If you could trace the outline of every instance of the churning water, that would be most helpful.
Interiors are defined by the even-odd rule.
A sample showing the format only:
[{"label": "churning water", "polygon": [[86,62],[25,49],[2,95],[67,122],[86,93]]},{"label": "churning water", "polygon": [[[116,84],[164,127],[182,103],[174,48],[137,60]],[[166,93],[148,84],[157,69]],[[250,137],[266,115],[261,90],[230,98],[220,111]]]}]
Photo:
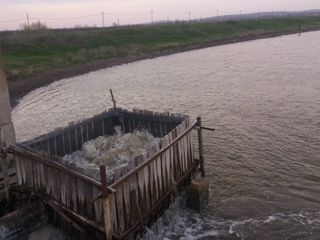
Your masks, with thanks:
[{"label": "churning water", "polygon": [[116,129],[114,136],[101,136],[85,143],[80,150],[63,157],[63,161],[69,163],[73,163],[77,170],[95,179],[100,179],[100,175],[99,166],[104,165],[106,166],[107,174],[111,174],[116,169],[127,165],[128,162],[138,156],[146,154],[148,149],[149,149],[154,145],[159,142],[160,139],[153,137],[147,130],[137,131],[131,133],[123,134],[120,127],[118,126],[114,128]]},{"label": "churning water", "polygon": [[200,215],[186,210],[182,207],[177,210],[173,222],[163,221],[157,231],[153,229],[154,238],[181,239],[231,239],[236,236],[246,239],[320,239],[320,233],[320,46],[320,32],[312,32],[300,35],[294,35],[227,45],[182,53],[110,68],[63,80],[36,90],[24,97],[12,113],[19,140],[26,140],[76,120],[89,117],[112,106],[108,90],[112,88],[120,106],[126,108],[144,108],[157,111],[169,111],[186,113],[195,116],[201,113],[205,125],[217,128],[215,133],[205,133],[205,150],[207,176],[210,182],[210,202],[206,211]]}]

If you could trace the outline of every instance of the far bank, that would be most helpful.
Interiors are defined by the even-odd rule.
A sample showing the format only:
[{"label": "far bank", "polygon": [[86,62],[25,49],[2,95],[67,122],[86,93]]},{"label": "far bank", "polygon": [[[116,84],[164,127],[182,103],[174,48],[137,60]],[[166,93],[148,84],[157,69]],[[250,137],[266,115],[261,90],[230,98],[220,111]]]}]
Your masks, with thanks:
[{"label": "far bank", "polygon": [[312,31],[320,29],[320,16],[311,17],[296,17],[272,19],[263,19],[221,22],[161,24],[150,26],[130,26],[114,28],[96,29],[45,30],[41,31],[29,31],[13,32],[0,35],[0,42],[3,52],[7,78],[8,78],[12,104],[16,105],[17,99],[34,89],[46,85],[56,80],[77,75],[112,66],[131,62],[143,59],[152,58],[184,51],[219,45],[296,33],[300,31]]}]

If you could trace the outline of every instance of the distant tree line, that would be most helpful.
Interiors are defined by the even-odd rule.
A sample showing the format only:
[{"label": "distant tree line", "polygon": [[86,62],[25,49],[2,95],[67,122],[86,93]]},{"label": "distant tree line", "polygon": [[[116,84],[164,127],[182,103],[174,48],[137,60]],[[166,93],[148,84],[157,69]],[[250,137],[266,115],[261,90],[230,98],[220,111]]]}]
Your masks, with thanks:
[{"label": "distant tree line", "polygon": [[47,25],[45,25],[47,24],[39,21],[35,22],[33,22],[29,24],[28,23],[24,23],[20,24],[20,29],[25,31],[34,30],[44,30],[48,29]]}]

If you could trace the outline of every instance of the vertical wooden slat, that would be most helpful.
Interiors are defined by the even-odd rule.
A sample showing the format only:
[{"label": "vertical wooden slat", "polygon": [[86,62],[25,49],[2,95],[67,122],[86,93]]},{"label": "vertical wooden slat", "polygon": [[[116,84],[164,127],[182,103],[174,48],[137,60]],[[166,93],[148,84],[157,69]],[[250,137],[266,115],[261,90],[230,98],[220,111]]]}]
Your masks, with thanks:
[{"label": "vertical wooden slat", "polygon": [[[161,198],[163,191],[163,185],[162,174],[161,157],[159,157],[161,156],[157,157],[156,162],[156,167],[157,171],[156,174],[159,188],[158,191],[158,199]],[[160,145],[158,144],[156,144],[156,151],[157,153],[160,149]]]},{"label": "vertical wooden slat", "polygon": [[78,139],[77,131],[77,127],[74,127],[74,131],[75,143],[76,150],[79,150],[81,146],[79,146]]},{"label": "vertical wooden slat", "polygon": [[[135,224],[138,220],[138,200],[138,191],[137,174],[134,174],[130,179],[129,183],[130,191],[130,207],[131,205],[130,212],[130,224],[131,226]],[[136,162],[134,158],[133,160],[129,161],[128,165],[129,169],[129,171],[132,171],[136,166]]]},{"label": "vertical wooden slat", "polygon": [[[117,186],[116,196],[116,204],[117,208],[118,224],[119,230],[120,232],[124,232],[125,230],[125,218],[124,214],[125,214],[124,208],[123,189],[123,184],[119,184],[121,185]],[[119,168],[114,171],[115,180],[121,177],[121,169]]]},{"label": "vertical wooden slat", "polygon": [[20,156],[15,156],[13,155],[16,165],[16,172],[18,185],[22,185],[23,181],[22,177],[21,164]]},{"label": "vertical wooden slat", "polygon": [[[153,168],[153,194],[154,202],[156,202],[159,198],[159,186],[157,172],[157,161],[153,161],[149,164],[152,165],[149,167]],[[156,151],[156,146],[155,146],[152,148],[155,153]]]},{"label": "vertical wooden slat", "polygon": [[[161,156],[161,163],[162,171],[163,181],[163,185],[164,193],[165,193],[169,190],[167,178],[167,156],[166,152],[168,151],[165,151]],[[161,148],[163,148],[167,145],[166,141],[166,138],[163,138],[161,141]]]},{"label": "vertical wooden slat", "polygon": [[[103,226],[104,222],[103,213],[103,209],[102,204],[103,204],[101,199],[97,199],[94,203],[95,219],[96,220],[98,224]],[[100,195],[100,190],[95,187],[93,187],[93,194],[94,196],[98,196],[99,193]]]},{"label": "vertical wooden slat", "polygon": [[[156,201],[155,184],[155,177],[153,164],[151,164],[153,163],[149,164],[148,169],[149,167],[149,180],[150,192],[149,192],[151,204],[153,207],[153,203],[154,205]],[[149,150],[148,157],[151,157],[152,154]]]},{"label": "vertical wooden slat", "polygon": [[93,193],[93,186],[90,184],[86,182],[84,182],[84,203],[86,211],[86,215],[89,219],[93,219],[94,215],[94,211],[93,206],[90,200],[94,198]]},{"label": "vertical wooden slat", "polygon": [[110,194],[109,196],[110,200],[111,212],[113,221],[112,222],[113,226],[113,230],[115,233],[119,233],[118,219],[117,208],[116,195],[114,194]]},{"label": "vertical wooden slat", "polygon": [[104,166],[100,166],[100,174],[101,184],[101,188],[103,199],[103,213],[104,217],[105,229],[106,239],[109,240],[109,239],[112,240],[113,239],[112,218],[111,211],[110,206],[111,208],[110,202],[110,198],[108,192],[107,186],[107,182],[106,167]]},{"label": "vertical wooden slat", "polygon": [[[143,173],[144,180],[143,178],[144,184],[145,200],[145,205],[147,212],[151,208],[150,191],[150,185],[149,174],[149,170],[148,166],[147,166],[142,169]],[[147,155],[143,155],[144,161],[147,159]]]},{"label": "vertical wooden slat", "polygon": [[[139,197],[138,208],[139,208],[138,210],[142,215],[145,211],[146,207],[145,199],[146,200],[145,196],[144,185],[144,171],[141,170],[137,172],[138,184],[138,192]],[[136,158],[137,164],[138,165],[140,165],[143,161],[143,156],[139,156]]]},{"label": "vertical wooden slat", "polygon": [[[125,211],[126,229],[128,229],[130,224],[130,207],[131,209],[130,201],[131,203],[130,196],[130,188],[129,179],[125,181],[124,180],[123,186],[124,204],[125,205],[124,209]],[[129,168],[127,167],[123,167],[122,170],[122,175],[125,175],[129,170]]]},{"label": "vertical wooden slat", "polygon": [[25,163],[26,175],[26,183],[28,187],[32,187],[33,183],[32,165],[31,161],[29,159],[25,159]]},{"label": "vertical wooden slat", "polygon": [[81,147],[83,145],[84,141],[84,137],[83,124],[81,124],[80,127],[81,143]]},{"label": "vertical wooden slat", "polygon": [[77,179],[73,177],[71,179],[71,194],[72,208],[75,212],[79,212],[78,203],[78,195],[77,191],[78,193]]},{"label": "vertical wooden slat", "polygon": [[84,192],[84,188],[83,184],[84,184],[82,180],[80,179],[76,179],[77,187],[77,197],[78,213],[79,213],[83,215],[85,215],[86,214],[85,209]]},{"label": "vertical wooden slat", "polygon": [[59,172],[60,183],[59,188],[60,186],[60,197],[62,204],[67,205],[66,196],[66,183],[65,174],[63,172]]},{"label": "vertical wooden slat", "polygon": [[41,189],[44,190],[45,190],[46,184],[46,179],[45,172],[44,168],[45,168],[43,164],[41,162],[40,167],[40,171],[41,185]]}]

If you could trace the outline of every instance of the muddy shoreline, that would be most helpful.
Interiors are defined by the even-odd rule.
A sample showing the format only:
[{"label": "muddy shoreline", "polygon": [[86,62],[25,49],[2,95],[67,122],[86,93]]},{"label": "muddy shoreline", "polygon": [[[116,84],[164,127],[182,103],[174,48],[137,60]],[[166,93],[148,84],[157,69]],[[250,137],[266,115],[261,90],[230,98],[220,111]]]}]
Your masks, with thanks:
[{"label": "muddy shoreline", "polygon": [[[22,80],[8,81],[11,104],[12,108],[16,106],[22,97],[33,90],[51,83],[62,79],[76,76],[101,69],[133,62],[141,60],[154,58],[178,53],[187,51],[200,49],[210,47],[223,45],[242,42],[260,39],[269,38],[300,33],[296,30],[294,31],[261,33],[248,35],[236,38],[224,39],[219,41],[195,44],[196,45],[183,46],[157,51],[136,56],[131,56],[113,59],[94,61],[90,63],[82,65],[70,67],[63,69],[59,69]],[[303,32],[318,31],[320,28],[310,28],[308,29],[304,29]]]}]

